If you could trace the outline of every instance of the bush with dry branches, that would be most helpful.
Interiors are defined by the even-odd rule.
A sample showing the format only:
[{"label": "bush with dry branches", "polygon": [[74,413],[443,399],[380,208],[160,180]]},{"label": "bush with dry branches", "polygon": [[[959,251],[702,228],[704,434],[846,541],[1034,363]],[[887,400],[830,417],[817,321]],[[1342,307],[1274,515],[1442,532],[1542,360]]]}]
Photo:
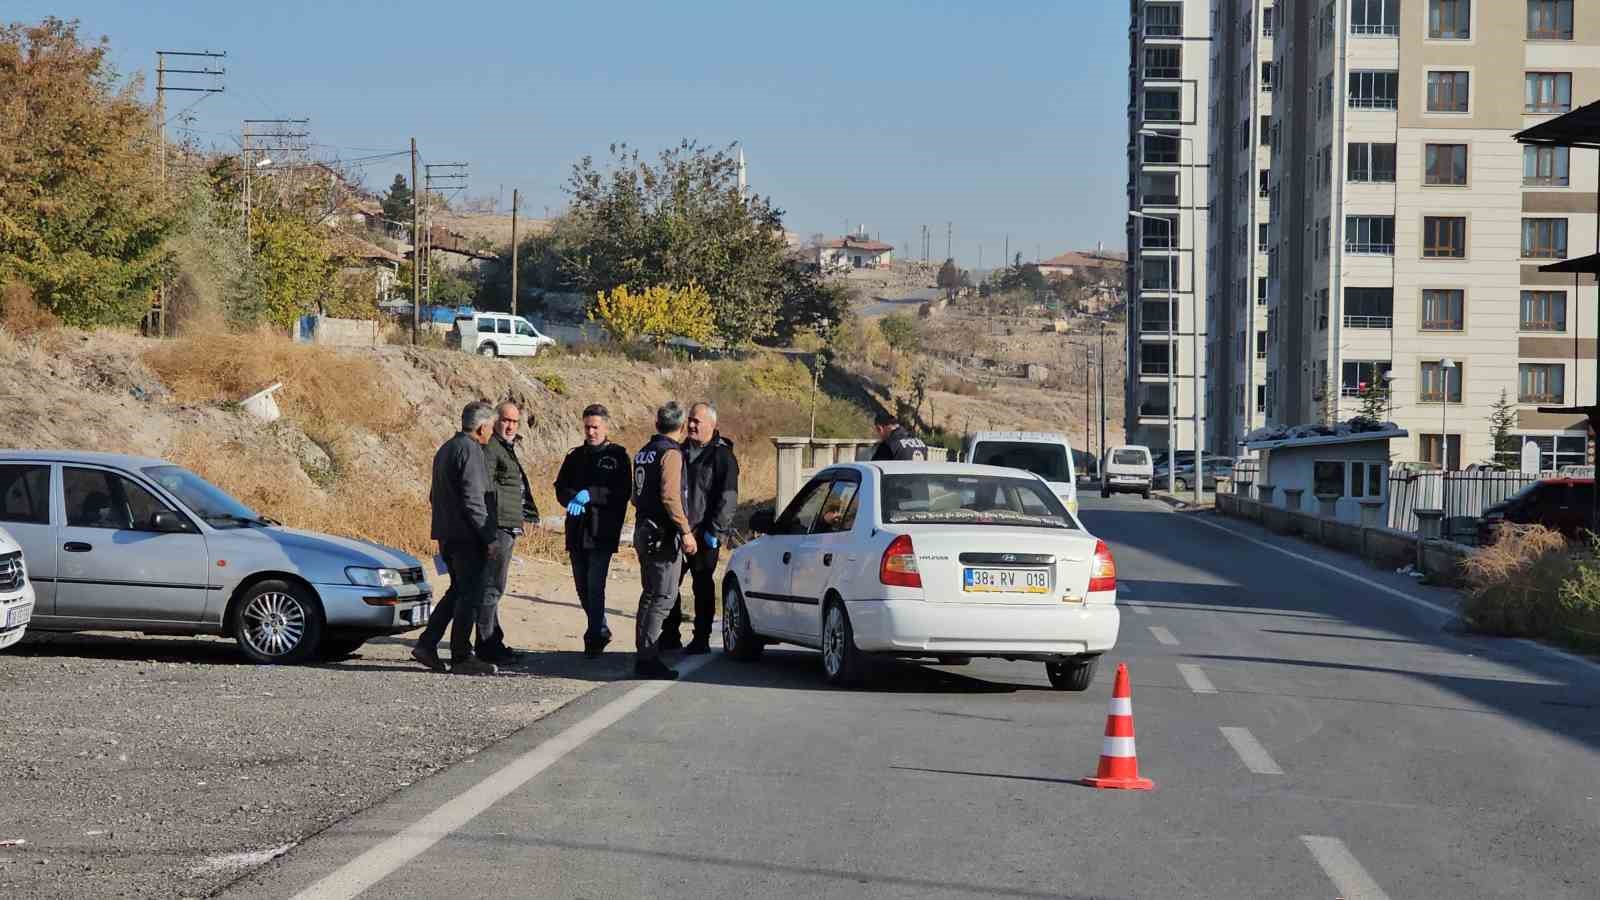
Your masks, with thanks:
[{"label": "bush with dry branches", "polygon": [[1474,551],[1462,564],[1467,588],[1462,613],[1465,621],[1472,630],[1508,636],[1538,636],[1548,634],[1555,622],[1563,584],[1577,571],[1573,553],[1560,533],[1539,525],[1506,524],[1499,527],[1497,542]]}]

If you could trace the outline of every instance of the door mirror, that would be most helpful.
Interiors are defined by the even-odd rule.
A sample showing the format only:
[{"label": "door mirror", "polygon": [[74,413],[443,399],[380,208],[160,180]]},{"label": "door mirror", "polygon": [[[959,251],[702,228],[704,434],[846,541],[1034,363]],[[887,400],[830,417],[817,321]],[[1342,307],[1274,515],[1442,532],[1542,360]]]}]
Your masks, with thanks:
[{"label": "door mirror", "polygon": [[149,525],[151,530],[163,533],[177,533],[189,531],[189,525],[178,513],[168,510],[161,510],[153,513],[150,518]]},{"label": "door mirror", "polygon": [[763,508],[752,515],[750,522],[750,529],[757,534],[771,534],[774,528],[775,516],[774,511],[769,508]]}]

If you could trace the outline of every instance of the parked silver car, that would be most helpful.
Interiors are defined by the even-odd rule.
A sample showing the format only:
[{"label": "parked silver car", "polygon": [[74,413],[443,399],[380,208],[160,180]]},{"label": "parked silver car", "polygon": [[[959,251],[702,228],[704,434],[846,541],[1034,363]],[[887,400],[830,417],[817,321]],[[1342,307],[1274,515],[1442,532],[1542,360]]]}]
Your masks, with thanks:
[{"label": "parked silver car", "polygon": [[102,453],[0,450],[0,521],[22,547],[36,596],[31,628],[37,631],[117,630],[149,633],[232,635],[248,658],[265,663],[300,662],[315,655],[344,656],[372,637],[416,629],[427,622],[432,592],[419,561],[406,553],[373,543],[288,528],[263,517],[192,472],[163,460]]}]

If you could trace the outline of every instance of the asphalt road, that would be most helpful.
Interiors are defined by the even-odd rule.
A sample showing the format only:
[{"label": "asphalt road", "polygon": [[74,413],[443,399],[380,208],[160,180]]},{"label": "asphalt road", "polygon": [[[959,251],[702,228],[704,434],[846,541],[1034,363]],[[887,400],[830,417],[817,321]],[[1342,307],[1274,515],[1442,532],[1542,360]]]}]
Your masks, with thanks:
[{"label": "asphalt road", "polygon": [[[1115,549],[1125,604],[1121,641],[1087,694],[1052,692],[1039,665],[980,662],[957,669],[888,664],[863,691],[823,688],[814,654],[779,649],[752,666],[715,658],[674,686],[613,684],[294,849],[234,888],[237,897],[534,897],[715,896],[1329,898],[1596,897],[1600,877],[1600,667],[1520,642],[1473,638],[1447,628],[1449,595],[1327,552],[1210,517],[1183,515],[1133,497],[1086,498],[1086,522]],[[1115,661],[1130,664],[1141,771],[1158,784],[1152,793],[1097,791],[1072,783],[1095,769]]]}]

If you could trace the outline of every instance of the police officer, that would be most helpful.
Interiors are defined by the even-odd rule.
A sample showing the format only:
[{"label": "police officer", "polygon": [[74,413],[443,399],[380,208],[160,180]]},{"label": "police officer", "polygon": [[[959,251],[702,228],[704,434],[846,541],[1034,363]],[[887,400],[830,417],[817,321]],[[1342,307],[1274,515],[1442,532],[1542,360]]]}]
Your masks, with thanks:
[{"label": "police officer", "polygon": [[871,459],[875,461],[924,461],[928,458],[927,446],[921,439],[914,436],[901,424],[895,415],[881,411],[875,418],[875,430],[880,440]]},{"label": "police officer", "polygon": [[[686,656],[709,653],[709,639],[716,606],[715,574],[721,545],[732,531],[732,520],[738,504],[739,465],[733,451],[733,442],[717,431],[718,415],[712,403],[703,401],[692,405],[687,423],[687,438],[684,446],[687,486],[687,515],[700,545],[699,552],[686,559],[685,570],[691,576],[694,604],[693,636],[690,643],[682,648]],[[660,646],[664,651],[681,647],[682,589],[665,622]]]},{"label": "police officer", "polygon": [[565,540],[577,593],[588,620],[584,640],[585,657],[597,658],[613,637],[605,621],[606,584],[611,560],[617,550],[632,487],[631,460],[625,449],[609,440],[609,413],[605,406],[594,403],[583,410],[582,423],[585,442],[566,454],[554,485],[558,501],[566,506]]},{"label": "police officer", "polygon": [[656,410],[656,435],[634,455],[633,500],[636,509],[634,543],[640,564],[642,588],[636,619],[636,654],[634,674],[636,678],[674,680],[678,673],[661,662],[659,645],[664,621],[670,610],[680,582],[684,556],[693,556],[699,548],[685,510],[686,488],[684,457],[681,442],[685,433],[684,409],[675,401]]}]

